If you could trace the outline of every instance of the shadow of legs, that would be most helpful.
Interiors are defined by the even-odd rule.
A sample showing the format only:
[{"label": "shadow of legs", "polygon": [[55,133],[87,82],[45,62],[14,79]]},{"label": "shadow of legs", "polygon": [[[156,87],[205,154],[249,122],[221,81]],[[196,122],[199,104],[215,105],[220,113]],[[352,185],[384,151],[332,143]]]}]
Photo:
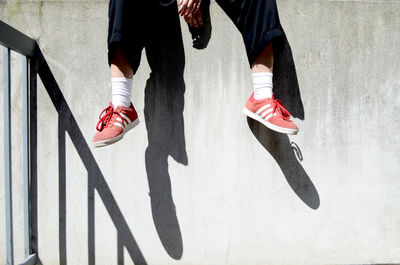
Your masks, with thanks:
[{"label": "shadow of legs", "polygon": [[155,226],[159,237],[165,249],[170,256],[175,259],[180,259],[183,252],[183,248],[182,237],[176,213],[172,195],[170,176],[168,170],[168,157],[170,156],[178,162],[184,165],[188,164],[185,144],[183,110],[184,106],[184,96],[185,86],[183,78],[184,62],[184,53],[182,40],[181,36],[177,36],[176,40],[155,42],[146,46],[146,52],[148,61],[152,71],[150,77],[147,82],[145,92],[145,106],[144,111],[149,143],[145,155],[146,168],[150,192],[152,214]]},{"label": "shadow of legs", "polygon": [[162,244],[169,255],[175,259],[180,259],[183,252],[183,245],[181,233],[172,196],[170,177],[168,171],[168,155],[166,151],[161,150],[159,145],[148,146],[145,154],[146,168],[150,190],[151,207],[154,224]]},{"label": "shadow of legs", "polygon": [[296,70],[294,61],[290,45],[285,34],[279,47],[275,47],[274,52],[274,90],[276,98],[282,100],[286,108],[290,113],[293,117],[298,118],[302,120],[305,118],[304,109],[300,93]]},{"label": "shadow of legs", "polygon": [[291,188],[302,201],[308,206],[313,209],[318,209],[320,205],[320,200],[319,195],[314,185],[307,174],[304,169],[298,161],[293,150],[293,148],[287,135],[285,134],[278,133],[267,128],[263,125],[253,119],[247,118],[249,127],[256,138],[272,156],[278,164]]}]

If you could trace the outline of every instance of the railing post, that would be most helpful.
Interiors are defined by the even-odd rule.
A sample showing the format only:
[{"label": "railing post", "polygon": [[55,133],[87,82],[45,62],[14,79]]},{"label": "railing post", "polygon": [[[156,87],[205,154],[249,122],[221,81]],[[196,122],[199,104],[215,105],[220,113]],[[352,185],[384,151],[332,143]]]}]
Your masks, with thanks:
[{"label": "railing post", "polygon": [[10,94],[11,90],[11,84],[10,61],[10,48],[3,48],[4,60],[4,149],[5,191],[6,215],[6,241],[7,261],[7,265],[14,265],[13,241],[12,202],[12,191],[11,152],[11,111],[10,113],[11,98]]},{"label": "railing post", "polygon": [[30,155],[30,226],[30,246],[33,253],[39,253],[38,244],[38,202],[37,185],[38,187],[37,178],[37,79],[38,65],[36,57],[31,57],[29,61],[29,72],[30,76],[29,91],[29,121],[30,129],[29,133]]},{"label": "railing post", "polygon": [[29,104],[28,102],[29,98],[28,89],[29,83],[28,63],[28,59],[25,55],[22,58],[22,88],[23,122],[22,128],[23,132],[23,174],[24,196],[24,230],[25,252],[25,256],[30,255],[30,202],[29,204],[30,190],[29,188],[30,184],[30,174],[29,141]]},{"label": "railing post", "polygon": [[25,260],[19,265],[31,265],[36,264],[38,248],[37,235],[37,164],[36,146],[37,144],[36,133],[37,128],[36,107],[36,93],[37,57],[36,59],[37,46],[36,42],[20,32],[16,30],[0,20],[0,45],[4,46],[3,52],[4,58],[4,147],[5,196],[6,212],[6,265],[14,265],[13,226],[12,180],[12,172],[11,163],[12,159],[11,136],[11,64],[10,56],[12,49],[23,55],[22,67],[22,82],[23,124],[22,128],[23,132],[23,176],[24,198],[24,224]]},{"label": "railing post", "polygon": [[29,105],[30,97],[29,88],[30,76],[28,58],[29,57],[23,56],[22,61],[22,77],[23,83],[22,87],[23,119],[23,172],[24,198],[24,231],[25,253],[25,260],[19,265],[32,265],[36,264],[37,254],[32,254],[31,241],[31,211],[32,207],[31,198],[31,171],[30,138],[30,103]]}]

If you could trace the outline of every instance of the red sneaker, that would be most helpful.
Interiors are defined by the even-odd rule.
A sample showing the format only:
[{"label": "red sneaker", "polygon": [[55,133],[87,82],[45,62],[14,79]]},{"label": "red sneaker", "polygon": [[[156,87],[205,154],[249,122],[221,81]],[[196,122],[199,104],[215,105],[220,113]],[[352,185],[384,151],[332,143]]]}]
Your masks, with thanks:
[{"label": "red sneaker", "polygon": [[270,129],[281,133],[290,134],[297,134],[298,130],[299,130],[297,126],[294,122],[290,120],[291,115],[284,107],[283,103],[279,100],[274,98],[275,97],[259,100],[254,99],[254,94],[253,92],[248,100],[244,109],[244,113],[249,117],[258,121],[263,124]]},{"label": "red sneaker", "polygon": [[94,136],[92,140],[94,147],[102,147],[116,142],[123,138],[124,134],[128,131],[136,126],[139,122],[138,116],[131,102],[130,108],[119,106],[114,110],[112,103],[111,102],[109,106],[103,110],[99,117],[99,121],[97,124],[96,128],[98,131]]}]

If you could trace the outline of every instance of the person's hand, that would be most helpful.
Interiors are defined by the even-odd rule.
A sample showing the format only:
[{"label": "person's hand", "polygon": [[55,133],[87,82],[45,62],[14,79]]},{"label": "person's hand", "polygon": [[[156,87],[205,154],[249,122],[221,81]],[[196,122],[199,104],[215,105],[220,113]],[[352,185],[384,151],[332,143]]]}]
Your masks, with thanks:
[{"label": "person's hand", "polygon": [[184,18],[187,24],[191,27],[198,28],[202,26],[203,26],[203,19],[202,12],[201,8],[198,12],[192,15],[185,16]]},{"label": "person's hand", "polygon": [[188,17],[188,19],[193,20],[194,15],[195,15],[199,12],[200,8],[201,0],[177,0],[179,1],[178,5],[179,9],[178,14],[185,17],[185,21]]}]

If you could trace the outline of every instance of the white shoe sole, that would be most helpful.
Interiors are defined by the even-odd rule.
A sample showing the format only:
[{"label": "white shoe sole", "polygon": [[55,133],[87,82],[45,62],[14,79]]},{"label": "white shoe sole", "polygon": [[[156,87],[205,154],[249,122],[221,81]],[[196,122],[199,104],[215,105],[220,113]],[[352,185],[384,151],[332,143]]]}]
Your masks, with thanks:
[{"label": "white shoe sole", "polygon": [[253,119],[256,120],[264,125],[268,128],[275,131],[280,133],[292,135],[296,135],[298,133],[298,129],[293,129],[283,128],[275,125],[269,122],[258,115],[254,113],[245,107],[243,111],[244,113],[244,114]]},{"label": "white shoe sole", "polygon": [[122,139],[124,135],[125,134],[130,130],[137,126],[140,123],[139,118],[136,119],[136,120],[131,123],[125,128],[121,134],[113,138],[101,141],[95,142],[94,141],[93,145],[95,148],[102,147],[112,144]]}]

